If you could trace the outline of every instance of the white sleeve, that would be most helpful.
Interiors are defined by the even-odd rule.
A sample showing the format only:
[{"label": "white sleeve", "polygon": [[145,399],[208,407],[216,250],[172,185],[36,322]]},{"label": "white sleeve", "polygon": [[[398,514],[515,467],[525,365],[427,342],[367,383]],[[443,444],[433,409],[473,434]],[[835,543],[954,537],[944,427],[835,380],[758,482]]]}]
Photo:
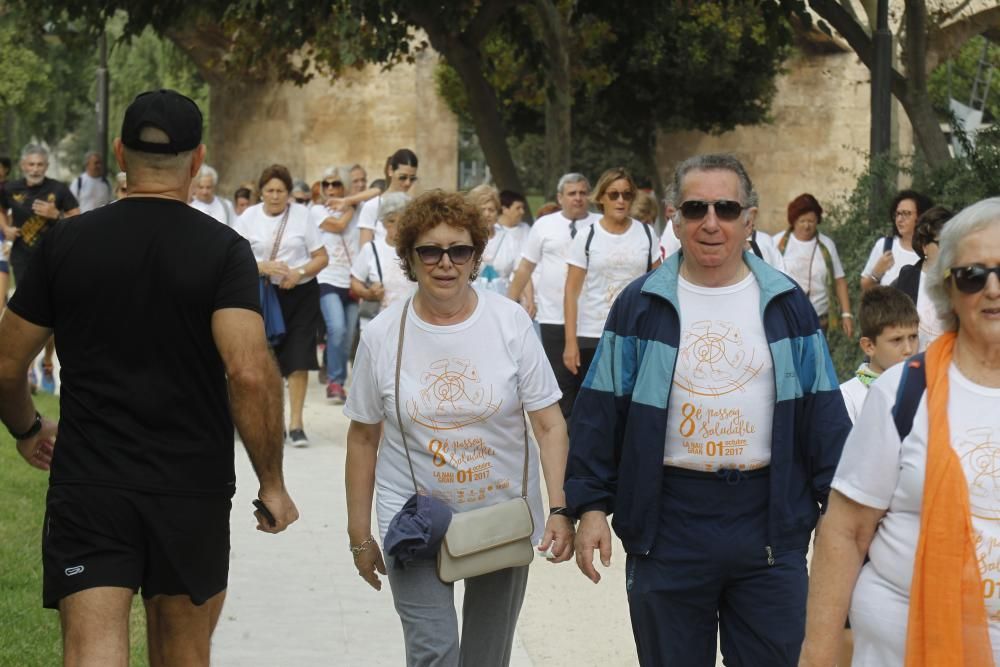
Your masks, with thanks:
[{"label": "white sleeve", "polygon": [[873,270],[877,261],[882,255],[883,238],[879,237],[876,242],[871,251],[868,259],[864,267],[861,272],[862,276],[871,276]]},{"label": "white sleeve", "polygon": [[871,386],[858,418],[847,439],[831,487],[858,503],[877,509],[887,510],[898,483],[901,444],[891,412],[900,375],[898,371],[890,377],[880,378]]},{"label": "white sleeve", "polygon": [[673,230],[673,223],[668,220],[660,237],[661,256],[665,259],[676,252],[680,249],[680,244]]},{"label": "white sleeve", "polygon": [[349,419],[367,424],[377,424],[382,422],[385,418],[383,402],[375,372],[375,366],[373,356],[369,346],[366,331],[362,331],[352,371],[351,390],[344,408],[344,413]]},{"label": "white sleeve", "polygon": [[362,282],[366,282],[372,279],[370,274],[375,273],[372,260],[372,247],[371,243],[365,243],[356,257],[350,269],[351,276]]},{"label": "white sleeve", "polygon": [[309,221],[311,226],[318,228],[326,218],[326,209],[323,205],[317,204],[309,207]]},{"label": "white sleeve", "polygon": [[307,209],[306,214],[306,221],[304,233],[305,240],[308,251],[312,253],[324,247],[324,243],[317,225],[312,223],[309,212]]},{"label": "white sleeve", "polygon": [[520,355],[517,361],[518,393],[526,411],[531,412],[545,408],[559,401],[562,395],[551,366],[542,347],[539,337],[535,334],[531,320],[523,309],[518,308],[514,320],[516,325],[521,332],[519,338],[522,342]]},{"label": "white sleeve", "polygon": [[[650,265],[654,264],[661,259],[661,254],[659,241],[655,234],[655,228],[648,226],[647,229],[650,235],[648,238],[649,261]],[[646,237],[645,232],[643,232],[643,237]],[[646,223],[639,223],[644,225]]]},{"label": "white sleeve", "polygon": [[232,228],[249,242],[251,238],[249,234],[249,226],[251,222],[252,214],[249,208],[237,217]]},{"label": "white sleeve", "polygon": [[377,219],[377,210],[379,205],[380,197],[377,197],[364,202],[358,213],[358,225],[359,229],[364,229],[375,230]]},{"label": "white sleeve", "polygon": [[821,237],[822,241],[829,251],[831,256],[833,266],[834,276],[835,279],[845,278],[845,273],[834,241],[826,237]]},{"label": "white sleeve", "polygon": [[537,266],[541,262],[542,246],[542,239],[540,226],[537,221],[536,224],[532,226],[524,243],[521,256]]},{"label": "white sleeve", "polygon": [[[586,243],[591,233],[591,228],[587,227],[585,231],[581,230],[571,241],[567,254],[566,260],[568,264],[587,270],[588,266],[588,260],[586,247]],[[591,245],[593,246],[593,239]]]}]

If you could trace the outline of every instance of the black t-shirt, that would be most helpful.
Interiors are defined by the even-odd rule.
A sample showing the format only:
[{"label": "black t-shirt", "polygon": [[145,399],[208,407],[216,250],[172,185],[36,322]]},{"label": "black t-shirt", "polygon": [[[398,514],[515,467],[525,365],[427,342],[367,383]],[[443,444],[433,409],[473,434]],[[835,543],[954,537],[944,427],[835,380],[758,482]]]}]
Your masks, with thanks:
[{"label": "black t-shirt", "polygon": [[0,191],[0,209],[11,210],[13,226],[21,229],[21,233],[14,246],[17,250],[25,246],[30,249],[36,247],[41,239],[56,221],[33,213],[32,206],[35,199],[54,203],[59,211],[66,212],[79,207],[77,200],[66,185],[60,182],[46,177],[39,185],[29,186],[24,178],[13,181],[8,181]]},{"label": "black t-shirt", "polygon": [[212,337],[211,320],[215,309],[238,307],[260,312],[256,263],[248,242],[233,230],[178,200],[130,197],[56,224],[44,237],[8,308],[31,323],[53,329],[61,366],[61,416],[50,484],[96,484],[174,495],[231,495],[235,488],[233,431],[224,366]]}]

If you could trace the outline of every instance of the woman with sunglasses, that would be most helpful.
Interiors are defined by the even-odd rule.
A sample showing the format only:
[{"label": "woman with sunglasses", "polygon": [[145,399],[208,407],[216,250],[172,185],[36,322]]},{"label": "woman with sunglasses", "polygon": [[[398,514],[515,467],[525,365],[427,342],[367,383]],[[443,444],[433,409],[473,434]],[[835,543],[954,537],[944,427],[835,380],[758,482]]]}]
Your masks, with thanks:
[{"label": "woman with sunglasses", "polygon": [[316,226],[310,219],[309,210],[304,206],[291,201],[289,195],[293,187],[291,175],[285,166],[276,164],[264,169],[258,183],[262,202],[250,207],[237,219],[234,229],[249,241],[256,259],[259,273],[277,287],[277,294],[287,333],[273,349],[283,376],[287,379],[290,413],[288,436],[293,446],[304,447],[310,444],[303,427],[303,410],[308,382],[308,371],[320,369],[316,359],[317,333],[322,323],[320,308],[320,290],[316,277],[328,264],[328,255]]},{"label": "woman with sunglasses", "polygon": [[[386,174],[388,181],[385,193],[392,192],[408,193],[417,180],[418,157],[411,150],[404,148],[398,150],[388,159],[386,167]],[[360,244],[363,245],[376,236],[385,237],[385,228],[378,219],[378,211],[381,204],[381,194],[365,202],[358,214],[358,224],[360,231]]]},{"label": "woman with sunglasses", "polygon": [[[438,579],[434,559],[385,562],[370,527],[373,490],[381,542],[391,521],[417,487],[445,501],[456,514],[526,495],[535,526],[531,541],[558,563],[573,555],[573,526],[566,513],[562,487],[568,446],[565,424],[558,403],[561,394],[529,317],[518,304],[494,292],[473,288],[488,236],[479,211],[460,195],[433,191],[417,197],[399,217],[397,253],[405,273],[418,285],[414,296],[383,311],[362,333],[345,413],[351,420],[347,439],[346,482],[349,540],[358,572],[376,591],[382,586],[378,574],[386,574],[403,628],[408,666],[500,666],[509,664],[514,631],[527,583],[528,565],[508,568],[465,579],[461,641],[452,586]],[[539,484],[543,473],[551,512],[545,520]],[[525,410],[539,445],[527,451]],[[523,480],[527,452],[527,485]]]},{"label": "woman with sunglasses", "polygon": [[[788,228],[774,236],[773,241],[784,261],[785,272],[797,282],[811,302],[819,318],[821,328],[826,334],[830,326],[837,327],[838,323],[844,334],[849,338],[853,336],[853,319],[845,274],[834,241],[824,234],[818,232],[818,226],[822,221],[823,209],[814,196],[805,192],[792,200],[787,207]],[[837,304],[830,310],[835,299]]]},{"label": "woman with sunglasses", "polygon": [[611,305],[624,287],[637,277],[659,266],[661,262],[658,242],[654,242],[650,226],[628,216],[637,190],[631,175],[622,167],[606,170],[596,184],[591,200],[603,216],[584,233],[576,235],[570,246],[567,257],[568,267],[564,293],[565,337],[563,363],[572,374],[585,377],[603,330]]},{"label": "woman with sunglasses", "polygon": [[[358,320],[358,301],[351,292],[351,267],[359,252],[358,229],[353,207],[334,209],[325,204],[316,204],[310,210],[311,221],[318,228],[329,258],[329,264],[317,276],[320,292],[320,307],[326,327],[325,365],[327,374],[326,396],[336,404],[342,404],[346,399],[345,385],[347,376],[347,362]],[[343,178],[337,168],[333,167],[326,170],[320,183],[324,196],[324,201],[343,196],[345,190]]]},{"label": "woman with sunglasses", "polygon": [[861,276],[861,289],[864,291],[877,284],[891,285],[898,275],[903,266],[915,264],[919,259],[912,247],[912,241],[918,218],[933,205],[931,199],[920,193],[913,190],[902,190],[890,202],[889,213],[892,234],[879,238],[873,246]]},{"label": "woman with sunglasses", "polygon": [[991,198],[970,206],[951,219],[941,232],[938,256],[926,274],[927,294],[949,329],[922,353],[887,370],[872,386],[844,448],[816,547],[808,596],[807,631],[800,665],[833,665],[848,609],[854,636],[854,665],[1000,665],[1000,485],[995,466],[1000,438],[1000,256],[1000,198]]},{"label": "woman with sunglasses", "polygon": [[913,238],[912,246],[916,254],[921,258],[916,264],[904,266],[892,286],[906,293],[916,305],[919,317],[918,334],[919,338],[918,351],[922,351],[945,330],[945,321],[939,316],[933,303],[927,293],[927,274],[938,255],[938,241],[942,228],[954,214],[943,206],[934,206],[929,209],[919,218]]}]

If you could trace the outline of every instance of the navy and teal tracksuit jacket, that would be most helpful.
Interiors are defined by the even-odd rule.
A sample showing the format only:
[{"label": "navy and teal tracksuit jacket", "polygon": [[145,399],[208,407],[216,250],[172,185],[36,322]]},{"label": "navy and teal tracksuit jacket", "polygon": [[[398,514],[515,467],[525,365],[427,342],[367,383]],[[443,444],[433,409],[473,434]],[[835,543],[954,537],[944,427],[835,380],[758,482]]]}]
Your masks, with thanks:
[{"label": "navy and teal tracksuit jacket", "polygon": [[[658,269],[637,279],[622,292],[611,309],[596,353],[573,409],[565,490],[568,504],[577,514],[596,509],[613,515],[612,525],[629,554],[648,554],[657,536],[669,398],[680,339],[680,318],[677,291],[680,253],[673,254]],[[814,308],[796,283],[752,254],[744,252],[744,260],[759,283],[761,316],[773,361],[776,392],[772,432],[768,537],[776,551],[805,545],[825,504],[842,446],[851,427],[828,350]]]}]

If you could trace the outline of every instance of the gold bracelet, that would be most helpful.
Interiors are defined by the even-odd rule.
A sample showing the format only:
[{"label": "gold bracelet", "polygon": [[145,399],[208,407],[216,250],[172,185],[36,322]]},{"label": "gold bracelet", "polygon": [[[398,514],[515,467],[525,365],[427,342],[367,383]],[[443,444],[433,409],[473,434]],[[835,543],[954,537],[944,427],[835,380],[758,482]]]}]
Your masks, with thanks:
[{"label": "gold bracelet", "polygon": [[362,552],[366,550],[375,543],[374,537],[370,535],[369,537],[357,546],[349,545],[349,548],[355,560]]}]

